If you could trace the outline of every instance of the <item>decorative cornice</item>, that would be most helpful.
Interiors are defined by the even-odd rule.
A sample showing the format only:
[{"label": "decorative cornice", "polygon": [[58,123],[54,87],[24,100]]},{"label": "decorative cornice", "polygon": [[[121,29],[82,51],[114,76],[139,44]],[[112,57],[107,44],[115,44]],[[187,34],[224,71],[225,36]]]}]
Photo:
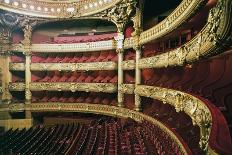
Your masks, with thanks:
[{"label": "decorative cornice", "polygon": [[7,104],[8,108],[2,106],[4,105],[0,105],[0,111],[6,111],[6,109],[12,112],[15,112],[24,110],[34,112],[42,112],[46,111],[57,112],[74,112],[93,113],[100,114],[125,118],[130,118],[134,120],[139,122],[146,121],[150,122],[152,124],[163,131],[168,137],[172,139],[175,144],[176,145],[177,145],[183,155],[188,155],[189,149],[190,148],[185,148],[185,147],[174,133],[159,121],[153,118],[143,114],[129,109],[118,107],[105,105],[97,104],[76,103],[34,103],[32,104],[28,104],[20,105],[12,104],[8,105]]},{"label": "decorative cornice", "polygon": [[25,83],[10,83],[9,86],[9,90],[12,91],[24,91],[26,87]]},{"label": "decorative cornice", "polygon": [[82,70],[86,71],[95,70],[116,70],[117,68],[117,63],[111,61],[109,62],[101,62],[83,63],[32,63],[31,66],[31,70],[34,71],[42,71],[46,70],[50,71],[54,70],[63,71],[71,71]]},{"label": "decorative cornice", "polygon": [[219,0],[214,8],[210,10],[208,21],[204,28],[189,42],[179,48],[172,51],[155,56],[147,58],[140,59],[139,64],[139,69],[146,68],[158,68],[170,66],[177,66],[182,65],[186,63],[191,63],[200,59],[218,54],[225,51],[225,47],[229,47],[232,41],[232,27],[231,25],[232,21],[231,17],[232,11],[232,1],[228,0]]},{"label": "decorative cornice", "polygon": [[109,8],[122,1],[123,0],[104,0],[100,1],[96,0],[82,0],[77,2],[59,1],[60,2],[52,1],[44,1],[24,0],[18,0],[13,2],[9,0],[9,4],[4,1],[0,1],[0,9],[1,9],[16,13],[30,16],[48,18],[75,18],[87,16],[100,12]]},{"label": "decorative cornice", "polygon": [[77,91],[94,92],[105,92],[110,93],[117,92],[117,84],[105,83],[63,83],[59,82],[49,83],[43,83],[38,82],[34,83],[30,83],[30,90],[33,91],[39,91],[43,90],[54,91],[71,91],[73,92]]},{"label": "decorative cornice", "polygon": [[212,116],[210,111],[208,107],[202,101],[195,97],[189,94],[174,90],[158,87],[148,86],[142,85],[138,85],[135,89],[135,93],[139,95],[163,101],[164,104],[168,103],[169,104],[175,107],[176,111],[178,112],[183,111],[188,115],[191,117],[193,125],[198,125],[200,129],[200,140],[199,144],[202,149],[207,150],[209,137],[210,135],[212,123]]},{"label": "decorative cornice", "polygon": [[126,94],[134,94],[135,85],[133,84],[122,84],[121,86],[120,84],[119,91]]},{"label": "decorative cornice", "polygon": [[10,63],[9,65],[9,69],[13,71],[25,71],[25,64],[23,63]]},{"label": "decorative cornice", "polygon": [[122,64],[122,69],[125,70],[134,70],[135,68],[135,60],[126,60],[128,61],[123,61]]},{"label": "decorative cornice", "polygon": [[167,17],[161,22],[150,29],[147,30],[141,33],[140,38],[140,44],[144,44],[153,40],[157,39],[166,35],[171,32],[184,23],[198,11],[200,7],[201,7],[208,1],[206,0],[183,0],[179,6]]}]

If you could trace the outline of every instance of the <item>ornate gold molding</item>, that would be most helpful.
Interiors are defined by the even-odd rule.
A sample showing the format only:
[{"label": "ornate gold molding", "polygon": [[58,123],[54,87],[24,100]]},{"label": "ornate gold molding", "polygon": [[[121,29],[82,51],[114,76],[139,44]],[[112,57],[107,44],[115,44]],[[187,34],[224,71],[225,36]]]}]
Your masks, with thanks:
[{"label": "ornate gold molding", "polygon": [[133,84],[122,84],[121,86],[120,84],[119,91],[126,94],[134,94],[135,85]]},{"label": "ornate gold molding", "polygon": [[50,71],[54,70],[63,71],[70,71],[83,70],[87,71],[94,70],[116,70],[117,68],[117,63],[115,62],[111,62],[111,61],[109,62],[101,62],[83,63],[32,63],[31,66],[31,70],[36,71],[42,71],[46,70]]},{"label": "ornate gold molding", "polygon": [[9,90],[12,91],[24,91],[26,87],[25,83],[10,83],[9,86]]},{"label": "ornate gold molding", "polygon": [[231,25],[232,21],[231,17],[232,11],[231,12],[232,6],[232,2],[229,0],[219,0],[214,8],[210,10],[208,21],[204,28],[189,42],[184,45],[183,46],[172,51],[148,58],[144,58],[139,60],[139,69],[146,68],[158,68],[170,66],[175,66],[182,65],[186,63],[191,63],[200,59],[206,57],[212,56],[225,51],[224,48],[229,46],[232,40],[232,27]]},{"label": "ornate gold molding", "polygon": [[198,125],[200,129],[200,140],[199,144],[202,149],[207,150],[209,137],[210,135],[212,123],[212,116],[210,111],[208,107],[202,101],[195,97],[189,94],[174,90],[158,87],[148,86],[142,85],[138,85],[135,89],[135,93],[139,95],[147,97],[156,99],[161,101],[165,104],[167,103],[175,107],[176,111],[178,112],[183,111],[188,115],[191,117],[193,125]]},{"label": "ornate gold molding", "polygon": [[134,70],[135,68],[135,60],[126,60],[128,61],[123,61],[122,64],[122,69],[125,70]]},{"label": "ornate gold molding", "polygon": [[104,11],[94,15],[96,17],[101,17],[102,19],[106,19],[115,23],[118,29],[118,32],[123,32],[126,25],[129,20],[130,17],[136,6],[136,0],[121,0],[120,3],[118,3],[114,6],[113,7],[106,10],[104,10]]},{"label": "ornate gold molding", "polygon": [[25,64],[23,63],[10,63],[9,65],[9,69],[13,71],[25,71]]},{"label": "ornate gold molding", "polygon": [[71,91],[73,92],[78,91],[95,92],[106,92],[110,93],[117,92],[117,84],[105,83],[61,83],[57,82],[51,83],[43,83],[37,82],[35,83],[30,83],[30,90],[33,91],[47,90],[50,91]]},{"label": "ornate gold molding", "polygon": [[[24,110],[34,112],[40,112],[49,111],[56,112],[54,111],[63,112],[74,112],[93,113],[107,115],[116,117],[129,118],[130,118],[138,122],[147,121],[151,123],[155,126],[160,129],[168,135],[168,137],[172,139],[178,147],[183,155],[188,155],[187,150],[189,150],[189,148],[185,148],[185,147],[173,132],[160,122],[157,120],[153,118],[138,112],[124,108],[112,106],[97,104],[77,103],[32,103],[34,104],[17,105],[13,104],[7,105],[8,107],[7,109],[10,111],[15,112]],[[1,104],[0,107],[0,111],[3,111],[2,106]],[[6,107],[4,107],[4,111],[6,111]]]},{"label": "ornate gold molding", "polygon": [[123,45],[124,49],[128,49],[133,47],[134,45],[135,40],[133,39],[135,38],[131,37],[129,38],[125,38],[124,41],[124,47]]},{"label": "ornate gold molding", "polygon": [[157,39],[166,35],[171,32],[175,29],[180,26],[196,13],[202,5],[203,6],[207,1],[205,0],[183,0],[179,6],[167,17],[161,22],[153,27],[153,28],[147,30],[141,33],[140,38],[140,44],[144,44],[153,40]]},{"label": "ornate gold molding", "polygon": [[12,2],[13,1],[6,2],[8,1],[0,1],[0,9],[1,9],[16,13],[21,14],[32,16],[47,18],[76,18],[78,17],[91,15],[102,11],[109,8],[122,1],[123,0],[106,0],[102,1],[94,0],[83,0],[75,2],[63,1],[46,1],[38,0],[40,1],[28,0],[19,0]]},{"label": "ornate gold molding", "polygon": [[31,46],[32,51],[37,52],[78,52],[93,51],[108,50],[112,49],[116,49],[116,44],[114,40],[109,40],[107,41],[101,41],[95,42],[81,43],[63,44],[32,44],[32,48]]}]

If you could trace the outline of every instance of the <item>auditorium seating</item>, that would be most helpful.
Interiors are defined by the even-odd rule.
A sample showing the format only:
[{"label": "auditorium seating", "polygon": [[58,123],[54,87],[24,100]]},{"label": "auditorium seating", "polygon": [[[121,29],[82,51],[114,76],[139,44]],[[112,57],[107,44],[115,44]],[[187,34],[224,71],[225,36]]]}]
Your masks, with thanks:
[{"label": "auditorium seating", "polygon": [[83,92],[69,92],[65,91],[63,92],[45,91],[33,91],[32,94],[32,103],[51,102],[74,103],[86,103],[99,104],[112,105],[116,105],[117,101],[116,98],[116,94],[104,93],[99,93],[89,92],[91,93]]},{"label": "auditorium seating", "polygon": [[83,63],[100,62],[113,61],[117,61],[117,56],[116,52],[112,50],[107,50],[109,51],[98,51],[79,53],[80,52],[74,53],[48,53],[50,54],[41,53],[43,54],[34,52],[31,58],[32,63]]},{"label": "auditorium seating", "polygon": [[48,71],[46,72],[32,72],[32,82],[67,82],[86,83],[117,83],[117,76],[115,72],[116,71],[90,71],[86,72],[82,71],[78,72],[66,72],[52,71]]},{"label": "auditorium seating", "polygon": [[[94,154],[99,155],[110,154],[130,154],[143,155],[150,154],[159,155],[170,154],[172,149],[167,147],[175,148],[171,154],[181,154],[179,149],[175,143],[157,127],[151,125],[147,122],[138,123],[133,121],[106,117],[103,117],[89,124],[84,125],[82,124],[68,124],[52,126],[47,126],[39,125],[26,130],[27,129],[19,130],[20,129],[14,130],[11,129],[0,136],[0,154],[65,154],[69,155],[74,154]],[[165,144],[165,146],[161,146],[161,144]]]},{"label": "auditorium seating", "polygon": [[221,110],[226,109],[225,97],[232,92],[231,82],[232,76],[231,68],[232,62],[232,54],[227,54],[212,59],[206,60],[189,65],[186,65],[182,67],[173,67],[158,69],[144,69],[142,72],[143,83],[147,85],[161,86],[163,87],[175,89],[192,93],[197,94],[206,98],[212,101],[217,107],[221,108]]},{"label": "auditorium seating", "polygon": [[[169,128],[179,134],[182,139],[186,142],[189,147],[194,154],[204,154],[200,148],[199,145],[200,135],[200,131],[198,126],[193,126],[191,118],[183,112],[177,113],[174,107],[168,104],[164,104],[160,101],[146,98],[143,98],[142,101],[147,103],[144,106],[144,110],[143,112],[150,116],[155,118],[159,120]],[[160,144],[164,147],[165,145]]]},{"label": "auditorium seating", "polygon": [[60,36],[54,37],[52,42],[50,43],[56,43],[60,44],[67,43],[78,43],[93,42],[109,40],[113,39],[116,35],[117,37],[117,33],[108,33],[96,35],[91,35],[75,36]]}]

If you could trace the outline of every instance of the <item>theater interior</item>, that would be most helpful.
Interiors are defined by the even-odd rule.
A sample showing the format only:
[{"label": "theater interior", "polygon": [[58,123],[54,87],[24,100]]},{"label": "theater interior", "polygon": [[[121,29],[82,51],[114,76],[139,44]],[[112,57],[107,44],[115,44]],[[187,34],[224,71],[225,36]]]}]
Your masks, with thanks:
[{"label": "theater interior", "polygon": [[232,149],[232,6],[232,0],[0,0],[0,155],[27,155],[31,154],[44,155],[131,155],[232,155]]}]

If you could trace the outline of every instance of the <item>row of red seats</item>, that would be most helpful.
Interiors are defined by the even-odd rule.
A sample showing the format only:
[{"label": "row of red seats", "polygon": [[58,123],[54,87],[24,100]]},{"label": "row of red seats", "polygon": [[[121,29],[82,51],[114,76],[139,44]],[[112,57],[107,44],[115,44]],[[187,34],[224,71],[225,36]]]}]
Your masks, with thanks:
[{"label": "row of red seats", "polygon": [[37,102],[54,102],[73,103],[88,103],[101,104],[112,105],[116,105],[117,101],[115,94],[100,93],[96,93],[90,92],[92,93],[78,92],[73,93],[71,92],[32,92],[32,101],[33,103]]},{"label": "row of red seats", "polygon": [[205,97],[209,99],[218,107],[225,109],[231,106],[225,102],[226,96],[232,93],[232,73],[231,69],[232,63],[232,54],[225,54],[227,55],[220,56],[213,59],[207,60],[182,67],[178,67],[158,69],[145,69],[142,74],[143,78],[143,83],[147,85],[161,86],[164,87],[176,89],[189,92],[198,94]]},{"label": "row of red seats", "polygon": [[25,82],[25,72],[21,71],[13,71],[12,74],[12,82]]},{"label": "row of red seats", "polygon": [[[166,143],[171,144],[174,146],[179,146],[170,140],[168,135],[161,132],[157,127],[153,126],[149,126],[149,122],[141,124],[133,121],[111,118],[104,117],[98,120],[86,125],[59,125],[52,127],[45,127],[43,126],[33,127],[28,130],[24,129],[20,131],[21,130],[10,130],[1,135],[0,136],[0,151],[4,154],[9,154],[10,152],[16,154],[65,154],[69,155],[74,154],[94,154],[98,155],[111,154],[129,154],[142,155],[154,153],[152,154],[156,155],[163,155],[168,153],[182,155],[178,153],[179,149],[178,147],[171,147],[175,148],[174,153],[169,152],[170,148],[163,147],[162,145]],[[155,143],[154,143],[153,139],[157,139]],[[124,124],[121,124],[123,120]],[[144,143],[147,141],[148,143]]]},{"label": "row of red seats", "polygon": [[90,83],[117,83],[117,80],[118,78],[114,71],[102,71],[84,72],[66,72],[62,73],[58,71],[53,71],[55,72],[33,72],[31,78],[32,82],[67,82]]},{"label": "row of red seats", "polygon": [[77,43],[92,42],[100,41],[109,40],[113,39],[116,35],[117,37],[117,33],[111,33],[107,34],[95,35],[78,36],[74,36],[54,37],[53,42],[54,43],[60,43],[58,44],[67,43]]},{"label": "row of red seats", "polygon": [[143,98],[142,101],[147,103],[146,104],[144,108],[144,113],[160,121],[171,129],[177,132],[188,146],[194,154],[204,154],[204,153],[199,146],[200,136],[200,130],[198,126],[193,126],[191,118],[183,112],[181,112],[177,113],[174,107],[168,104],[163,104],[161,101],[149,99],[147,98]]},{"label": "row of red seats", "polygon": [[44,54],[40,54],[34,53],[31,58],[32,63],[72,63],[97,62],[115,61],[119,60],[115,51],[102,51],[100,52],[94,52],[76,53],[68,53],[66,54],[62,53]]},{"label": "row of red seats", "polygon": [[12,55],[11,58],[11,62],[16,63],[20,63],[25,62],[25,58],[24,55],[16,54],[14,55]]},{"label": "row of red seats", "polygon": [[[65,154],[65,153],[72,143],[74,137],[80,129],[79,129],[81,125],[77,125],[71,124],[73,125],[59,125],[50,127],[46,127],[42,126],[32,127],[28,130],[24,129],[20,131],[18,130],[13,131],[11,130],[2,136],[1,135],[1,139],[0,146],[1,144],[0,150],[2,154],[52,154]],[[4,139],[5,135],[9,136],[8,137]]]}]

